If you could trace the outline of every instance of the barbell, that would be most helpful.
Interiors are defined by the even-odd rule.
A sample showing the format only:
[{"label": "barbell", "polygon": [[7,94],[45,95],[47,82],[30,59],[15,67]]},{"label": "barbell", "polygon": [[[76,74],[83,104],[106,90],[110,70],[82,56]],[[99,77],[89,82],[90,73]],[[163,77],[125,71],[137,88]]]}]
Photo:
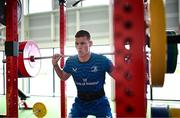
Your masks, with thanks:
[{"label": "barbell", "polygon": [[[48,59],[54,57],[52,56],[46,56],[40,57],[36,57],[33,55],[28,58],[23,58],[23,60],[28,60],[32,62],[35,62],[35,60]],[[115,54],[110,52],[108,53],[99,53],[99,55],[113,55]],[[73,55],[71,55],[64,55],[61,57],[69,57]],[[2,59],[4,60],[1,62],[6,63],[6,59]]]},{"label": "barbell", "polygon": [[[41,65],[41,61],[39,60],[44,59],[48,59],[53,57],[51,56],[46,56],[42,57],[40,53],[40,51],[37,44],[33,41],[26,41],[22,42],[19,42],[19,48],[18,65],[18,76],[19,78],[28,77],[35,77],[39,72]],[[98,53],[101,55],[111,55],[115,54],[111,52],[109,53]],[[69,57],[73,55],[71,55],[63,55],[63,57]],[[5,63],[6,63],[6,59],[3,59],[2,62]]]},{"label": "barbell", "polygon": [[[41,65],[41,59],[48,59],[53,57],[51,56],[46,56],[42,57],[40,53],[40,51],[37,44],[33,41],[28,40],[30,41],[19,42],[19,48],[18,65],[18,76],[19,78],[28,77],[35,77],[39,72]],[[175,36],[169,35],[168,36],[167,35],[169,44],[173,44],[173,43],[177,45],[176,43],[180,42],[178,37],[180,37],[180,35]],[[175,71],[176,65],[175,66],[171,66],[167,69],[167,73],[173,73]],[[105,53],[98,53],[101,55],[114,55],[114,52],[107,52]],[[174,62],[167,60],[167,64],[170,65]],[[71,55],[63,55],[63,57],[69,57],[73,55]],[[172,55],[171,51],[170,51],[166,53],[168,53],[168,55]],[[3,59],[2,62],[5,63],[6,63],[6,59]],[[173,56],[169,56],[167,57],[171,57]],[[175,57],[177,57],[176,55]],[[176,61],[175,63],[177,63]],[[177,56],[177,53],[176,54]]]},{"label": "barbell", "polygon": [[[52,56],[48,56],[40,57],[36,57],[33,55],[32,55],[27,58],[23,58],[23,60],[28,60],[32,62],[35,62],[35,60],[48,59],[54,57]],[[61,57],[70,57],[72,55],[64,55]],[[5,63],[6,63],[6,59],[3,59],[2,62]]]}]

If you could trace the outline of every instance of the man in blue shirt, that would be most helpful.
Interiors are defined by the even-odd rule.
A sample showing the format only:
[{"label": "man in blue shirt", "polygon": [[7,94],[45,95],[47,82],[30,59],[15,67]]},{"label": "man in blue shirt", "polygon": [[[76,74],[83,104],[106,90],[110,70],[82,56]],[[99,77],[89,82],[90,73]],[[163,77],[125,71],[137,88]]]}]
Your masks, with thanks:
[{"label": "man in blue shirt", "polygon": [[62,80],[66,80],[71,76],[72,76],[76,86],[77,90],[77,96],[70,112],[69,117],[86,117],[89,115],[93,115],[97,117],[101,117],[110,118],[112,117],[111,109],[108,101],[104,91],[105,75],[107,71],[111,77],[112,75],[113,65],[112,63],[107,57],[93,53],[90,52],[90,47],[92,46],[92,42],[91,37],[88,31],[82,30],[81,30],[76,33],[75,38],[75,46],[77,50],[78,54],[79,55],[72,56],[68,58],[63,69],[60,68],[58,64],[59,59],[64,55],[58,54],[53,55],[52,59],[52,63],[57,74],[60,78]]}]

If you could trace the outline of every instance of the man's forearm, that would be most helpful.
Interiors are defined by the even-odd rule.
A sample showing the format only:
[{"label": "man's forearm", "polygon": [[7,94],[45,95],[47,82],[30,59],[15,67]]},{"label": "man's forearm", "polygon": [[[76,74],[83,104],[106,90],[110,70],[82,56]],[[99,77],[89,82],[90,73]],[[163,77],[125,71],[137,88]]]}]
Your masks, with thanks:
[{"label": "man's forearm", "polygon": [[61,80],[66,80],[67,78],[66,79],[63,71],[58,64],[56,64],[54,65],[53,66],[57,74]]}]

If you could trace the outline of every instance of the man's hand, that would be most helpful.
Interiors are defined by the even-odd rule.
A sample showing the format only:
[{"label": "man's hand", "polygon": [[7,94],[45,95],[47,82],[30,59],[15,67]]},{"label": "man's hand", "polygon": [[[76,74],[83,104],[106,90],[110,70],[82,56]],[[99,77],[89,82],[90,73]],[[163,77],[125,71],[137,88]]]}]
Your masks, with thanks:
[{"label": "man's hand", "polygon": [[58,64],[58,62],[62,56],[61,54],[54,54],[52,57],[52,62],[53,66],[59,65]]},{"label": "man's hand", "polygon": [[63,56],[64,58],[64,55],[58,54],[54,54],[52,57],[52,63],[55,70],[57,74],[61,80],[67,80],[71,75],[72,74],[67,73],[62,70],[58,64],[58,62]]}]

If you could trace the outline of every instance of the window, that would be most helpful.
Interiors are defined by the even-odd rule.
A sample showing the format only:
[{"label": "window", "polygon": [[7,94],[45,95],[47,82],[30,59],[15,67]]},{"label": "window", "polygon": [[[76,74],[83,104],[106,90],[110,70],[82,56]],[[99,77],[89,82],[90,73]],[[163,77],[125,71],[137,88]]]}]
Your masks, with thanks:
[{"label": "window", "polygon": [[110,1],[111,0],[86,0],[82,1],[82,6],[89,6],[102,5],[109,5]]},{"label": "window", "polygon": [[47,11],[51,11],[52,9],[52,0],[29,0],[29,12],[32,13],[43,12]]}]

